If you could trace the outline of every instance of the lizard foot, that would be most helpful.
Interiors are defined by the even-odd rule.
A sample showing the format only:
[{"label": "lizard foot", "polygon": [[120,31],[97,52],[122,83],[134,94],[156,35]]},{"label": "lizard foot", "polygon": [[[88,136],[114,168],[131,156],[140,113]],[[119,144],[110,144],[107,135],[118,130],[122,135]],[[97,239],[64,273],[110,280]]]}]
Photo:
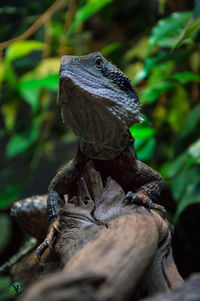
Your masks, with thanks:
[{"label": "lizard foot", "polygon": [[142,193],[134,193],[130,191],[126,194],[126,195],[123,202],[124,202],[125,205],[130,205],[134,204],[139,205],[146,207],[150,212],[150,209],[154,209],[162,213],[164,220],[166,216],[166,209],[162,206],[158,204],[152,202],[152,201],[149,197]]},{"label": "lizard foot", "polygon": [[56,220],[50,225],[48,233],[44,241],[37,247],[36,252],[39,262],[40,262],[41,257],[47,248],[51,248],[49,249],[53,250],[52,244],[51,244],[54,240],[58,233],[60,232],[58,228],[59,222],[60,221]]}]

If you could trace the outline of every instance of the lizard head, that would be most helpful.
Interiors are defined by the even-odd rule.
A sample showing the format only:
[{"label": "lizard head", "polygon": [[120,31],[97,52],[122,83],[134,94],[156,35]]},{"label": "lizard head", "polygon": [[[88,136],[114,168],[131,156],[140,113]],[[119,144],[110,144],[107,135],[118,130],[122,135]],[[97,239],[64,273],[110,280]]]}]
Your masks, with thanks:
[{"label": "lizard head", "polygon": [[83,153],[89,157],[101,159],[110,159],[115,157],[125,149],[128,143],[129,135],[128,130],[130,126],[137,122],[141,122],[140,110],[140,106],[137,94],[127,77],[115,66],[108,61],[98,52],[83,56],[63,56],[61,60],[59,90],[59,102],[61,106],[62,116],[65,123],[68,124],[77,136],[80,142],[80,147]]}]

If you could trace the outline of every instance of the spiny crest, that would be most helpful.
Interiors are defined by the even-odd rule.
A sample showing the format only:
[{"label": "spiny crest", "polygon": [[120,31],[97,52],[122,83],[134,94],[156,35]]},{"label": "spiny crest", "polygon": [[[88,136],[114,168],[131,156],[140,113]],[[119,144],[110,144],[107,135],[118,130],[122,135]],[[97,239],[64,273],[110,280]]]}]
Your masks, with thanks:
[{"label": "spiny crest", "polygon": [[127,93],[127,95],[138,100],[138,97],[136,92],[131,84],[130,80],[121,72],[117,70],[111,70],[111,71],[106,68],[103,68],[102,70],[102,74],[106,77],[114,81],[115,84],[119,86],[119,88]]}]

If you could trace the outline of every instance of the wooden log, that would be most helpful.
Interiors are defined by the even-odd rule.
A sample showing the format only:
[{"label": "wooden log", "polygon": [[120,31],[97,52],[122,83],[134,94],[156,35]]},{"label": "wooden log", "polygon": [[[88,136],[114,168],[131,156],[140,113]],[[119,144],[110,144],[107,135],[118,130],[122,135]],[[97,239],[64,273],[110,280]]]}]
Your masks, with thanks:
[{"label": "wooden log", "polygon": [[[66,203],[60,212],[60,232],[54,244],[55,252],[46,251],[40,264],[36,260],[34,251],[23,259],[23,268],[15,269],[15,277],[29,285],[27,274],[31,275],[32,279],[38,279],[42,274],[44,279],[41,279],[28,288],[22,300],[26,301],[39,300],[48,300],[52,301],[65,300],[139,300],[144,297],[151,296],[159,292],[168,292],[183,281],[177,270],[173,259],[171,247],[171,234],[169,224],[157,213],[135,205],[127,205],[123,202],[125,195],[123,190],[116,181],[108,178],[106,183],[102,183],[100,175],[93,167],[91,161],[86,167],[83,176],[77,184],[78,190],[77,195]],[[45,276],[50,270],[52,274]]]},{"label": "wooden log", "polygon": [[171,291],[167,293],[157,294],[159,295],[148,298],[142,299],[141,301],[189,301],[199,301],[200,299],[200,275],[199,273],[191,276],[183,283]]}]

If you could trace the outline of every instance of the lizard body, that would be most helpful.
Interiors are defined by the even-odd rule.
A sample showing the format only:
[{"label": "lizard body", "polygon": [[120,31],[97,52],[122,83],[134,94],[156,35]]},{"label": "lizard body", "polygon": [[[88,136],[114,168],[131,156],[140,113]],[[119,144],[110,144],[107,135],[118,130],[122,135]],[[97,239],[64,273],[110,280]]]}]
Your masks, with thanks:
[{"label": "lizard body", "polygon": [[162,179],[158,173],[137,159],[134,147],[134,139],[130,138],[129,127],[135,123],[143,121],[140,114],[140,106],[137,94],[127,77],[115,66],[106,60],[101,54],[97,52],[82,57],[70,56],[63,56],[61,60],[59,88],[59,92],[58,96],[63,120],[72,130],[76,135],[79,141],[79,145],[76,156],[69,164],[63,167],[53,179],[49,186],[47,204],[48,216],[51,223],[48,235],[43,243],[37,248],[38,258],[42,254],[45,248],[49,245],[55,234],[55,229],[58,229],[59,208],[64,204],[64,195],[68,193],[68,200],[76,194],[76,183],[81,176],[81,172],[85,165],[89,160],[93,160],[95,167],[100,173],[104,180],[109,175],[118,182],[127,194],[126,201],[145,205],[162,211],[162,207],[156,204],[152,205],[152,201],[156,201],[159,196],[162,184]]}]

